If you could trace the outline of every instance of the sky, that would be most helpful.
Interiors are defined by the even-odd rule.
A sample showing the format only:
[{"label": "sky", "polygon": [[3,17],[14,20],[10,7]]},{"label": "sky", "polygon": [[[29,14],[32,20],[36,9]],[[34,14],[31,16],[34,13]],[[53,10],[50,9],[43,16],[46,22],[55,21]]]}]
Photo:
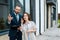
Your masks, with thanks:
[{"label": "sky", "polygon": [[58,0],[58,13],[60,13],[60,0]]}]

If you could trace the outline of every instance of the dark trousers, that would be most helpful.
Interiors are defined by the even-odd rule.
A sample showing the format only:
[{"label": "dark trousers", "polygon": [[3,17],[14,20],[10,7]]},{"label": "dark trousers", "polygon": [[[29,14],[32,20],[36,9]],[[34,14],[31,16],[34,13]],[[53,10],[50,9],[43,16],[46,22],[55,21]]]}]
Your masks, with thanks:
[{"label": "dark trousers", "polygon": [[15,32],[17,31],[13,32],[13,29],[11,34],[11,31],[10,34],[9,39],[12,40],[17,40],[15,39],[19,40],[22,40],[22,32],[21,31]]}]

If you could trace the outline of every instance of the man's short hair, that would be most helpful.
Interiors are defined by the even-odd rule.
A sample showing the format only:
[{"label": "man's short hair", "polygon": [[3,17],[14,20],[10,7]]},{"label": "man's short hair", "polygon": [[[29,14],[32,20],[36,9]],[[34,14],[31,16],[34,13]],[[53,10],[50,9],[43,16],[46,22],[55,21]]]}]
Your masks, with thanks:
[{"label": "man's short hair", "polygon": [[17,5],[13,8],[19,7],[23,8],[19,5]]}]

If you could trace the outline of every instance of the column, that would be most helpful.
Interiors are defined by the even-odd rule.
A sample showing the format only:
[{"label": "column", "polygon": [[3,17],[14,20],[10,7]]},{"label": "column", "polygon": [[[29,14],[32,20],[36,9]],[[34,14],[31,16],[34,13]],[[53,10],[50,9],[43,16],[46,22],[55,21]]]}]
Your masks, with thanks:
[{"label": "column", "polygon": [[36,24],[37,30],[36,35],[39,35],[39,0],[37,0],[35,1],[36,5],[35,4],[36,8],[36,12],[35,10],[36,14]]},{"label": "column", "polygon": [[30,13],[30,0],[25,0],[25,12],[26,12]]},{"label": "column", "polygon": [[41,0],[41,34],[43,34],[44,30],[44,0]]},{"label": "column", "polygon": [[45,14],[44,19],[44,27],[45,25],[44,30],[45,32],[47,28],[47,7],[46,0],[43,1],[45,1],[44,4],[45,5],[44,10],[44,16]]}]

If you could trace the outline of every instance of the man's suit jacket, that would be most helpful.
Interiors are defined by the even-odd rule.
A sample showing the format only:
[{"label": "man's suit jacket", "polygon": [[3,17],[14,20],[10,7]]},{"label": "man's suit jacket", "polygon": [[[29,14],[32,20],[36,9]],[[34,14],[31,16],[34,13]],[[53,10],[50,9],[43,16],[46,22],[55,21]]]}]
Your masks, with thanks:
[{"label": "man's suit jacket", "polygon": [[7,24],[10,29],[9,32],[9,36],[16,36],[17,30],[18,27],[21,26],[21,19],[22,17],[19,13],[19,20],[18,22],[16,16],[13,11],[11,14],[10,12],[11,17],[13,17],[13,18],[10,24],[9,24],[7,20]]},{"label": "man's suit jacket", "polygon": [[7,20],[7,25],[10,26],[14,26],[14,25],[18,26],[16,27],[21,26],[21,19],[22,17],[19,13],[19,21],[17,21],[16,15],[14,13],[15,12],[10,13],[11,17],[13,17],[13,18],[10,24],[9,24]]}]

